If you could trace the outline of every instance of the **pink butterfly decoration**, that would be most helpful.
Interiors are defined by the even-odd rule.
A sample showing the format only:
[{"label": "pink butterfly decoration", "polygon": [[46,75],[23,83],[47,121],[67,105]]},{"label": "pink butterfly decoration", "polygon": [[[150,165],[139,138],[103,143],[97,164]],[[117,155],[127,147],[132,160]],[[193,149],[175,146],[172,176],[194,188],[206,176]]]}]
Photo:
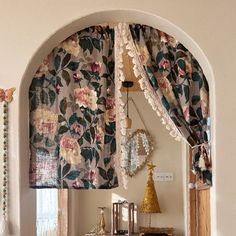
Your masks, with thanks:
[{"label": "pink butterfly decoration", "polygon": [[0,102],[4,102],[3,101],[10,103],[13,99],[13,94],[16,89],[17,88],[12,87],[14,88],[6,89],[5,90],[0,88]]}]

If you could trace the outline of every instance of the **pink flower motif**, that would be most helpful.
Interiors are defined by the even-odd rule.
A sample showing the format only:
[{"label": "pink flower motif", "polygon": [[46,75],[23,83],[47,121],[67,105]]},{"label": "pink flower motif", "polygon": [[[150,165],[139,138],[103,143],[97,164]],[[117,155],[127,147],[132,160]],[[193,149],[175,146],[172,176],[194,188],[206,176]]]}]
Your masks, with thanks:
[{"label": "pink flower motif", "polygon": [[170,84],[168,80],[167,82],[168,79],[164,77],[162,77],[158,79],[158,84],[161,89],[165,90],[170,89]]},{"label": "pink flower motif", "polygon": [[51,134],[49,133],[54,133],[55,127],[56,126],[53,122],[49,121],[42,121],[40,127],[39,126],[39,131],[40,133],[44,133],[44,134],[46,133]]},{"label": "pink flower motif", "polygon": [[102,139],[102,135],[99,133],[97,133],[96,136],[96,141],[101,143]]},{"label": "pink flower motif", "polygon": [[183,114],[185,118],[186,121],[189,121],[190,116],[189,111],[189,106],[184,106],[183,109]]},{"label": "pink flower motif", "polygon": [[157,81],[160,88],[163,94],[169,102],[177,103],[176,102],[176,100],[173,92],[171,83],[169,81],[166,77],[159,77]]},{"label": "pink flower motif", "polygon": [[108,126],[109,124],[109,122],[114,122],[116,117],[115,109],[108,109],[110,110],[106,110],[105,117],[105,122]]},{"label": "pink flower motif", "polygon": [[33,113],[33,123],[38,133],[42,134],[46,134],[53,135],[57,130],[58,119],[58,115],[55,113],[54,113],[51,111],[44,108],[38,108],[40,109],[36,109]]},{"label": "pink flower motif", "polygon": [[61,157],[67,161],[69,163],[73,165],[76,165],[80,163],[81,161],[81,157],[80,153],[81,153],[80,147],[76,139],[70,137],[64,136],[61,138],[60,145],[60,153]]},{"label": "pink flower motif", "polygon": [[104,133],[101,127],[97,127],[96,131],[96,135],[95,136],[96,142],[103,143],[104,137]]},{"label": "pink flower motif", "polygon": [[90,170],[89,173],[89,179],[93,180],[93,182],[96,178],[96,171],[94,170]]},{"label": "pink flower motif", "polygon": [[139,50],[139,57],[141,64],[145,65],[148,61],[149,57],[149,53],[146,46],[142,47],[140,47]]},{"label": "pink flower motif", "polygon": [[183,70],[179,67],[178,68],[178,77],[183,77],[185,75],[185,71]]},{"label": "pink flower motif", "polygon": [[107,88],[107,94],[111,94],[112,93],[112,89],[111,88]]},{"label": "pink flower motif", "polygon": [[99,62],[95,62],[90,65],[91,69],[92,72],[95,73],[97,72],[98,73],[102,72],[101,71],[101,67],[102,69],[101,65],[103,65]]},{"label": "pink flower motif", "polygon": [[159,33],[160,37],[160,41],[165,43],[168,42],[167,36],[165,32],[160,31]]},{"label": "pink flower motif", "polygon": [[115,100],[112,98],[107,98],[106,101],[106,109],[113,109],[115,106]]},{"label": "pink flower motif", "polygon": [[169,69],[170,67],[170,62],[167,60],[162,60],[159,64],[160,68],[164,69],[165,70]]},{"label": "pink flower motif", "polygon": [[77,38],[76,34],[75,34],[71,36],[62,42],[60,46],[68,53],[72,54],[73,55],[76,57],[78,56],[80,51],[79,40]]},{"label": "pink flower motif", "polygon": [[75,149],[77,143],[75,143],[75,140],[64,136],[63,137],[61,140],[60,144],[61,148],[65,148],[66,149],[71,150]]},{"label": "pink flower motif", "polygon": [[74,81],[76,82],[81,80],[81,79],[78,73],[74,73],[73,76]]},{"label": "pink flower motif", "polygon": [[83,87],[85,88],[78,88],[74,90],[74,98],[76,103],[81,107],[90,108],[92,110],[96,110],[97,108],[97,93],[93,90],[87,87]]},{"label": "pink flower motif", "polygon": [[73,188],[78,189],[80,186],[80,182],[78,180],[72,183]]},{"label": "pink flower motif", "polygon": [[167,39],[168,37],[167,41],[168,39],[168,44],[173,47],[176,47],[177,43],[178,43],[176,39],[173,37],[169,35],[168,35]]},{"label": "pink flower motif", "polygon": [[57,84],[55,89],[57,94],[59,94],[61,90],[61,86],[58,84]]},{"label": "pink flower motif", "polygon": [[81,132],[81,126],[76,124],[74,124],[73,127],[74,131],[78,134],[82,133]]}]

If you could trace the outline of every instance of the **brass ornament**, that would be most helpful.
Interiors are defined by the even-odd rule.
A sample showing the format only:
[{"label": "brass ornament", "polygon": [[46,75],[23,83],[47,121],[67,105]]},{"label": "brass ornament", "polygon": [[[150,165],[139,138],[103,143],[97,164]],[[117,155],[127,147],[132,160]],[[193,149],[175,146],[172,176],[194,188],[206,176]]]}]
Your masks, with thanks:
[{"label": "brass ornament", "polygon": [[152,163],[153,162],[147,164],[149,173],[148,174],[148,178],[144,195],[144,197],[141,208],[141,212],[144,213],[161,213],[160,207],[157,195],[155,188],[153,177],[153,171],[156,166]]}]

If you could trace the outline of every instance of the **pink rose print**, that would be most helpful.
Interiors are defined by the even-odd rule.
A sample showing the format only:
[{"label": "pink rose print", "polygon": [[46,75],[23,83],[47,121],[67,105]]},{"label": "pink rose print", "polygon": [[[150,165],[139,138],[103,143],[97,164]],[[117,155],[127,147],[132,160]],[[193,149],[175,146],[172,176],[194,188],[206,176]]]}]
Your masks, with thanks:
[{"label": "pink rose print", "polygon": [[190,116],[189,113],[189,106],[184,106],[183,109],[183,114],[185,118],[186,121],[189,121]]},{"label": "pink rose print", "polygon": [[107,94],[111,94],[112,92],[111,88],[107,88]]},{"label": "pink rose print", "polygon": [[54,133],[54,131],[56,127],[56,126],[53,122],[49,121],[42,121],[40,126],[39,129],[39,133],[44,133],[44,134],[46,133],[51,134],[49,133]]},{"label": "pink rose print", "polygon": [[105,122],[108,126],[109,124],[109,122],[114,122],[116,117],[115,109],[108,109],[110,110],[106,110],[105,117]]},{"label": "pink rose print", "polygon": [[77,38],[76,34],[75,34],[71,36],[65,40],[61,43],[61,47],[68,53],[69,53],[76,57],[78,56],[80,51],[79,40]]},{"label": "pink rose print", "polygon": [[74,133],[80,134],[81,132],[81,126],[76,124],[75,123],[72,127],[72,129],[76,132]]},{"label": "pink rose print", "polygon": [[97,73],[95,72],[100,73],[101,71],[101,67],[102,69],[101,65],[103,65],[99,62],[95,62],[90,65],[91,66],[91,70],[93,73]]},{"label": "pink rose print", "polygon": [[162,60],[159,64],[160,68],[164,69],[165,70],[169,69],[170,67],[170,62],[167,60]]},{"label": "pink rose print", "polygon": [[33,113],[33,122],[35,126],[38,133],[42,134],[46,134],[53,135],[57,131],[58,115],[55,113],[44,108],[38,108],[40,109],[36,109]]},{"label": "pink rose print", "polygon": [[96,110],[97,108],[97,95],[96,91],[89,89],[91,88],[85,87],[83,88],[78,88],[74,90],[74,98],[76,103],[81,107],[87,108],[87,107],[91,109],[92,110]]},{"label": "pink rose print", "polygon": [[72,188],[78,189],[80,186],[80,182],[79,181],[75,181],[76,182],[73,182],[72,186],[74,187]]},{"label": "pink rose print", "polygon": [[166,77],[161,77],[157,80],[159,87],[160,87],[162,92],[163,92],[163,94],[169,102],[171,102],[175,103],[176,101],[172,88],[172,87],[169,81]]},{"label": "pink rose print", "polygon": [[81,162],[81,158],[80,154],[81,152],[80,147],[76,139],[70,137],[64,136],[63,136],[60,142],[60,153],[61,157],[67,161],[69,163],[73,165],[76,165],[80,163]]},{"label": "pink rose print", "polygon": [[78,73],[74,73],[73,76],[73,78],[75,82],[79,82],[81,79]]},{"label": "pink rose print", "polygon": [[113,109],[115,105],[115,102],[113,98],[107,98],[106,101],[106,109]]},{"label": "pink rose print", "polygon": [[61,87],[58,83],[55,88],[57,94],[59,94],[61,90]]},{"label": "pink rose print", "polygon": [[183,70],[179,67],[178,68],[178,77],[183,77],[185,75],[185,71]]},{"label": "pink rose print", "polygon": [[90,170],[89,173],[89,179],[93,180],[93,182],[96,178],[96,171],[94,170]]},{"label": "pink rose print", "polygon": [[164,43],[167,43],[168,41],[166,33],[165,33],[161,31],[159,33],[160,37],[160,41]]},{"label": "pink rose print", "polygon": [[97,127],[96,132],[95,138],[97,142],[102,143],[103,143],[104,137],[104,133],[101,127]]}]

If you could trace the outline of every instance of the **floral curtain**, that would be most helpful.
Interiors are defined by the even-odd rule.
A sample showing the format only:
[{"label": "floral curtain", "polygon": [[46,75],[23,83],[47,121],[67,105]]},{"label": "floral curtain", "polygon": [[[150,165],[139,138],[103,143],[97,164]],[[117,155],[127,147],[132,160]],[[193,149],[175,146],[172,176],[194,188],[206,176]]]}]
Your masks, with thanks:
[{"label": "floral curtain", "polygon": [[116,147],[115,102],[114,65],[114,29],[98,26],[88,28],[78,32],[68,38],[59,45],[46,57],[36,73],[32,81],[29,92],[30,112],[30,186],[34,188],[47,188],[106,189],[117,187],[118,183],[113,157],[116,151]]},{"label": "floral curtain", "polygon": [[[180,43],[174,38],[166,33],[145,25],[131,24],[129,28],[134,49],[138,57],[138,62],[144,71],[146,83],[148,81],[149,87],[155,94],[156,100],[160,100],[168,115],[180,133],[191,146],[193,153],[193,158],[192,169],[204,183],[211,185],[212,181],[210,152],[209,143],[209,89],[207,81],[199,64],[192,54]],[[131,53],[132,54],[131,44],[126,42]]]}]

